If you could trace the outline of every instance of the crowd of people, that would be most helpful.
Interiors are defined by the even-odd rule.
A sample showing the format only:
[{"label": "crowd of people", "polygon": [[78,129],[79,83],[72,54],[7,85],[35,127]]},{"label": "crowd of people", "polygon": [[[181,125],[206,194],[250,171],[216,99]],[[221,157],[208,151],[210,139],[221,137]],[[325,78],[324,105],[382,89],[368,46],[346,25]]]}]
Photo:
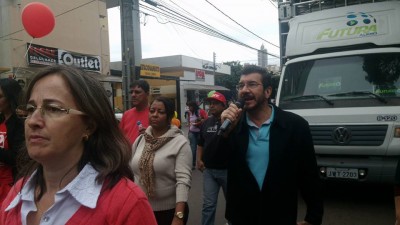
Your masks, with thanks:
[{"label": "crowd of people", "polygon": [[[243,67],[237,88],[238,97],[244,105],[229,103],[221,92],[210,91],[205,100],[209,106],[209,114],[199,108],[196,102],[188,102],[188,134],[184,134],[172,100],[161,96],[150,100],[149,83],[144,80],[135,80],[130,87],[132,108],[124,113],[120,124],[116,119],[104,88],[94,76],[76,67],[57,65],[47,67],[34,76],[25,91],[11,78],[0,79],[0,225],[17,224],[83,224],[186,225],[190,215],[188,206],[193,169],[201,170],[203,177],[202,225],[214,225],[219,190],[226,198],[226,220],[229,225],[255,225],[278,224],[317,225],[322,224],[323,212],[322,188],[317,166],[312,137],[307,121],[299,116],[282,110],[270,102],[272,90],[271,78],[265,69],[252,65]],[[298,192],[306,203],[306,215],[302,221],[297,221]],[[400,182],[395,188],[396,218],[400,220]]]}]

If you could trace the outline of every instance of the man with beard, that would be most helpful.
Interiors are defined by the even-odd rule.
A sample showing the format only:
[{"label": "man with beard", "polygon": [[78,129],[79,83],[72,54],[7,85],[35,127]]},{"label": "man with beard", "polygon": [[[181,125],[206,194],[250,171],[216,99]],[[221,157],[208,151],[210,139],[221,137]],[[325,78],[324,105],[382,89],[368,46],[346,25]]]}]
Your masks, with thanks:
[{"label": "man with beard", "polygon": [[150,88],[148,82],[145,80],[136,80],[131,83],[130,88],[131,102],[132,108],[124,113],[122,117],[121,121],[119,125],[122,131],[125,135],[129,141],[131,146],[138,136],[145,131],[149,124],[148,118],[149,112],[149,104],[148,100],[149,96],[149,90]]},{"label": "man with beard", "polygon": [[222,135],[222,139],[229,147],[229,157],[228,166],[226,218],[234,225],[265,225],[270,224],[291,225],[296,224],[297,216],[298,191],[306,202],[307,209],[304,221],[297,222],[298,225],[318,225],[322,223],[323,207],[321,188],[321,183],[318,172],[311,133],[307,121],[295,114],[284,111],[269,102],[272,91],[271,78],[265,69],[252,65],[244,67],[237,87],[239,98],[244,99],[244,106],[242,110],[232,103],[221,115],[221,121],[230,120],[232,124]]},{"label": "man with beard", "polygon": [[221,93],[214,91],[210,91],[206,100],[209,105],[209,111],[212,115],[206,119],[201,126],[197,146],[197,168],[203,172],[203,197],[202,218],[201,225],[214,225],[216,208],[217,207],[218,195],[221,187],[226,198],[227,176],[227,156],[228,152],[226,146],[222,145],[216,145],[210,144],[213,139],[217,138],[217,131],[221,125],[221,121],[220,117],[223,110],[226,109],[226,99]]}]

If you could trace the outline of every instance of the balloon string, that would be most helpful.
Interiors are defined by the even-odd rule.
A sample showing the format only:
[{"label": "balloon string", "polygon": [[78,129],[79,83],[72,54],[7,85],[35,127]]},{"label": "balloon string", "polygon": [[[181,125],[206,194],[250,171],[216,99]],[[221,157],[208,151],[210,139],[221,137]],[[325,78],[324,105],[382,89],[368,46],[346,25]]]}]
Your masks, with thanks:
[{"label": "balloon string", "polygon": [[[34,38],[32,38],[24,55],[24,59],[25,59],[29,50],[30,49]],[[21,65],[21,63],[20,61],[16,71],[14,75],[15,78]]]}]

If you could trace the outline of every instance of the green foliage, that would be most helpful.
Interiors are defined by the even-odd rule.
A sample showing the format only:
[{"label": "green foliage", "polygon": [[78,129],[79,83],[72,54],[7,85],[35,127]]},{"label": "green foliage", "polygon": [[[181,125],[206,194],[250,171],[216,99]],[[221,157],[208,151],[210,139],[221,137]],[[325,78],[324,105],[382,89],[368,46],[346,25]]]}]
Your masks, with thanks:
[{"label": "green foliage", "polygon": [[236,99],[237,97],[236,85],[239,83],[240,75],[241,70],[243,69],[243,65],[241,65],[239,61],[232,61],[230,62],[225,62],[222,64],[231,66],[231,75],[226,75],[216,76],[215,79],[215,84],[221,86],[223,86],[229,89],[230,89],[230,91],[226,91],[223,93],[228,101]]},{"label": "green foliage", "polygon": [[[237,99],[237,95],[238,93],[236,89],[236,86],[239,82],[241,74],[241,72],[244,66],[240,64],[240,61],[231,61],[229,62],[225,62],[222,64],[231,66],[231,75],[225,75],[215,76],[215,84],[221,86],[228,88],[231,91],[224,91],[222,92],[225,96],[228,101],[233,101]],[[272,76],[272,81],[273,93],[271,97],[275,98],[275,95],[278,87],[279,81],[279,76],[278,76],[272,73],[274,72],[269,71],[268,74]]]}]

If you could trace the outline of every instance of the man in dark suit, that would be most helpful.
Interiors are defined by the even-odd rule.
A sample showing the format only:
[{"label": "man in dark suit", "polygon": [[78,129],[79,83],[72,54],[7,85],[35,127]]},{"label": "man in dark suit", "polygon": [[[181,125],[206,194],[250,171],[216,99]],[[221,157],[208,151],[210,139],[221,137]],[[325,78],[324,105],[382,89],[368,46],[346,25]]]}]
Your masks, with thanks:
[{"label": "man in dark suit", "polygon": [[306,215],[303,221],[296,223],[300,225],[318,225],[322,223],[323,207],[321,184],[317,167],[312,138],[307,121],[295,114],[282,110],[268,102],[272,92],[271,78],[263,68],[252,65],[244,67],[237,87],[240,98],[245,101],[243,109],[239,109],[235,104],[231,104],[221,115],[221,121],[228,119],[233,122],[230,127],[224,132],[220,140],[229,144],[227,190],[226,218],[234,225],[295,225],[297,220],[298,192],[302,195],[307,207]]}]

